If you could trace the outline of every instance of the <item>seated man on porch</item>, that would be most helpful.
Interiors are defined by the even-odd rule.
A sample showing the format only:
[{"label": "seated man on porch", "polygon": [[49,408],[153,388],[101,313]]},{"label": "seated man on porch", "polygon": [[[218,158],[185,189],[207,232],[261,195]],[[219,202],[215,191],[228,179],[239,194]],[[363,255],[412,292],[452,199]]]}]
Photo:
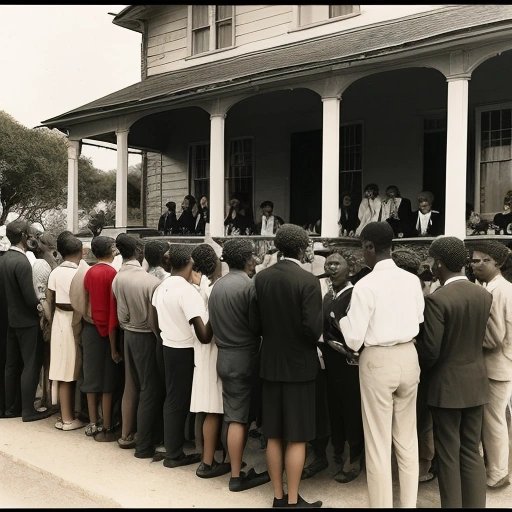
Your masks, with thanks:
[{"label": "seated man on porch", "polygon": [[411,219],[412,219],[411,232],[412,236],[431,237],[435,237],[444,233],[444,221],[440,212],[432,209],[432,205],[434,201],[434,195],[428,191],[423,191],[418,194],[418,210],[413,212]]},{"label": "seated man on porch", "polygon": [[253,224],[250,219],[243,214],[241,210],[241,201],[239,197],[234,194],[231,198],[229,203],[230,207],[228,214],[224,222],[226,236],[245,235],[249,235],[253,234]]},{"label": "seated man on porch", "polygon": [[262,213],[261,221],[255,225],[255,234],[265,236],[273,236],[282,224],[286,223],[282,218],[273,214],[274,205],[272,201],[266,200],[261,203],[260,206]]}]

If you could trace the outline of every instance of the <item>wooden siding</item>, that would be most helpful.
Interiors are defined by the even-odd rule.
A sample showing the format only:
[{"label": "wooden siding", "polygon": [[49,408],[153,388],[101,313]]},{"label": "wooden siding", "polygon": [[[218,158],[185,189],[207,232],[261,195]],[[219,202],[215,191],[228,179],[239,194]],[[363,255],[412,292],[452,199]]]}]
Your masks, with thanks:
[{"label": "wooden siding", "polygon": [[[188,56],[187,39],[188,5],[174,5],[172,6],[163,6],[147,21],[147,46],[145,55],[147,75],[152,75],[169,71],[175,69],[178,61],[182,61]],[[235,44],[238,48],[243,45],[285,34],[289,30],[292,19],[292,5],[235,5]],[[221,53],[218,58],[223,58]]]},{"label": "wooden siding", "polygon": [[155,153],[148,153],[148,157],[146,199],[146,204],[147,226],[157,228],[159,217],[165,210],[165,204],[169,201],[175,201],[179,212],[180,206],[184,196],[188,194],[188,174],[184,167],[183,162],[175,160],[168,156]]},{"label": "wooden siding", "polygon": [[164,7],[148,20],[148,37],[146,59],[147,70],[149,75],[160,72],[166,71],[169,69],[162,70],[158,68],[164,64],[168,68],[168,65],[183,59],[187,56],[187,35],[188,5],[171,5]]}]

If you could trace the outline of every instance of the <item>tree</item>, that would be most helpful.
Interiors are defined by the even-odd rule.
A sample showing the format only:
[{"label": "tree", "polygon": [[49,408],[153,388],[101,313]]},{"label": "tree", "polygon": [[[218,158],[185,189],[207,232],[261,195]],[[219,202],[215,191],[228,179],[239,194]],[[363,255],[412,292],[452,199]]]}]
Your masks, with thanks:
[{"label": "tree", "polygon": [[66,198],[65,189],[67,181],[67,151],[63,137],[46,128],[40,129],[29,129],[23,126],[3,111],[0,111],[0,201],[2,208],[0,216],[0,225],[4,225],[8,212],[15,211],[25,218],[35,221],[40,221],[43,214],[49,210],[62,206]]}]

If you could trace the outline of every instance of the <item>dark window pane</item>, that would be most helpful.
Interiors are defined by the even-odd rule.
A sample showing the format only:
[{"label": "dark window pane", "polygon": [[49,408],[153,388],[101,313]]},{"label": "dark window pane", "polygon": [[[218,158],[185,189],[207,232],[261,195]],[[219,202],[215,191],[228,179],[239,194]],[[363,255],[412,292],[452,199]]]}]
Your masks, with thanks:
[{"label": "dark window pane", "polygon": [[481,115],[481,128],[482,132],[484,131],[488,131],[489,129],[490,116],[490,112],[482,112]]},{"label": "dark window pane", "polygon": [[232,46],[232,25],[231,20],[227,22],[221,22],[217,24],[216,41],[216,48],[219,49],[228,47]]},{"label": "dark window pane", "polygon": [[500,111],[498,110],[492,110],[491,113],[490,130],[495,130],[500,129]]},{"label": "dark window pane", "polygon": [[205,52],[209,50],[209,46],[210,28],[198,30],[193,33],[193,52],[192,50],[193,55]]},{"label": "dark window pane", "polygon": [[329,5],[329,18],[346,15],[352,13],[354,10],[354,6],[352,5]]},{"label": "dark window pane", "polygon": [[508,129],[512,127],[511,122],[511,109],[506,109],[502,110],[502,128],[504,129]]},{"label": "dark window pane", "polygon": [[216,6],[216,19],[217,21],[226,19],[228,18],[232,18],[233,8],[233,6],[229,5],[226,5],[222,6]]}]

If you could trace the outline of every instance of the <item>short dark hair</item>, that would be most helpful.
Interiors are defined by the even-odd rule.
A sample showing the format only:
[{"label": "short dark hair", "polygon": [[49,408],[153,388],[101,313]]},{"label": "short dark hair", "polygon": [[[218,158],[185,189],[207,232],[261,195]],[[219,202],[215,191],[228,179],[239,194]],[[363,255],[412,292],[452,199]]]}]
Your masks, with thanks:
[{"label": "short dark hair", "polygon": [[193,246],[186,244],[172,244],[168,251],[164,253],[163,260],[163,266],[166,271],[170,271],[171,269],[178,270],[182,269],[187,266],[191,259],[192,252],[193,250]]},{"label": "short dark hair", "polygon": [[273,202],[269,200],[265,200],[260,204],[260,208],[265,208],[263,207],[270,206],[273,210],[274,206]]},{"label": "short dark hair", "polygon": [[467,252],[464,242],[459,238],[451,236],[440,236],[432,242],[429,248],[429,255],[443,262],[447,269],[452,272],[460,272],[467,260]]},{"label": "short dark hair", "polygon": [[109,255],[113,245],[115,245],[115,241],[112,237],[104,236],[99,235],[93,238],[91,242],[91,249],[95,257],[99,259],[105,257]]},{"label": "short dark hair", "polygon": [[502,243],[498,241],[494,240],[481,240],[483,241],[471,242],[468,246],[471,254],[476,251],[486,254],[493,258],[500,267],[502,266],[510,255],[510,249]]},{"label": "short dark hair", "polygon": [[194,196],[189,194],[184,197],[184,199],[188,199],[189,203],[189,208],[191,208],[195,205],[196,201],[195,197]]},{"label": "short dark hair", "polygon": [[426,201],[431,205],[433,204],[434,200],[434,196],[432,192],[428,191],[423,191],[418,194],[417,198],[418,202]]},{"label": "short dark hair", "polygon": [[230,269],[244,270],[248,262],[253,257],[253,244],[250,240],[234,238],[225,242],[223,246],[222,260],[226,262]]},{"label": "short dark hair", "polygon": [[60,254],[64,258],[82,251],[83,243],[76,237],[69,232],[66,236],[59,236],[57,239],[57,249]]},{"label": "short dark hair", "polygon": [[401,197],[401,195],[400,191],[396,185],[390,185],[386,188],[386,192],[391,189],[395,190],[395,193],[397,197]]},{"label": "short dark hair", "polygon": [[124,260],[126,259],[134,257],[137,247],[137,240],[133,237],[125,233],[120,233],[116,239],[116,246]]},{"label": "short dark hair", "polygon": [[162,261],[164,253],[169,249],[168,243],[160,240],[152,240],[146,243],[144,251],[145,258],[148,263],[150,267],[157,267],[162,265]]},{"label": "short dark hair", "polygon": [[373,183],[370,183],[366,185],[364,190],[365,192],[368,190],[373,190],[377,195],[379,192],[379,188],[377,184]]},{"label": "short dark hair", "polygon": [[166,203],[166,207],[169,209],[172,208],[176,209],[176,203],[172,201],[170,201]]},{"label": "short dark hair", "polygon": [[277,249],[282,252],[285,257],[297,258],[302,250],[303,251],[309,246],[309,237],[305,229],[295,224],[283,224],[276,233],[274,242]]},{"label": "short dark hair", "polygon": [[400,268],[416,275],[417,275],[421,264],[421,260],[419,256],[411,249],[405,249],[398,249],[392,252],[391,256],[396,265]]},{"label": "short dark hair", "polygon": [[391,248],[394,234],[393,230],[389,224],[390,223],[383,221],[385,222],[369,222],[363,229],[360,236],[361,240],[369,241],[372,242],[375,248],[375,252],[383,252]]},{"label": "short dark hair", "polygon": [[213,247],[206,243],[198,245],[194,248],[191,255],[194,261],[193,268],[196,271],[198,271],[207,276],[210,276],[215,270],[217,266],[218,258]]},{"label": "short dark hair", "polygon": [[25,220],[21,219],[17,219],[6,225],[6,235],[11,245],[16,245],[21,242],[23,233],[28,235],[29,227],[29,223]]},{"label": "short dark hair", "polygon": [[70,236],[74,236],[72,232],[68,230],[64,230],[66,231],[62,231],[57,237],[56,243],[58,248],[59,241],[66,237]]}]

